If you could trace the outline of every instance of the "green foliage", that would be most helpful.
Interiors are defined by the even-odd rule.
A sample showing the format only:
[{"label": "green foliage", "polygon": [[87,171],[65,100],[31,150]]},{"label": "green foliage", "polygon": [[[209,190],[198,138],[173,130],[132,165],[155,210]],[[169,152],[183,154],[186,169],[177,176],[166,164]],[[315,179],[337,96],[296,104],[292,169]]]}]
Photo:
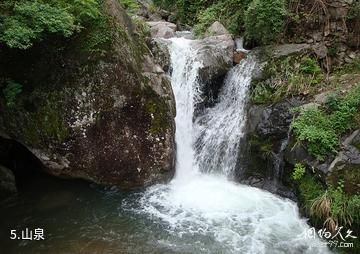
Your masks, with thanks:
[{"label": "green foliage", "polygon": [[119,0],[119,1],[124,8],[131,13],[133,13],[139,9],[140,7],[137,1],[135,0]]},{"label": "green foliage", "polygon": [[245,34],[247,39],[253,41],[257,42],[259,44],[268,44],[275,41],[278,37],[283,31],[286,14],[286,8],[284,0],[253,0],[250,4],[248,8],[245,13]]},{"label": "green foliage", "polygon": [[12,107],[14,106],[16,102],[16,98],[22,91],[22,85],[17,83],[12,80],[8,80],[7,83],[6,87],[3,90],[3,94],[5,98],[6,104],[8,107]]},{"label": "green foliage", "polygon": [[320,196],[324,193],[325,189],[322,185],[311,176],[307,175],[305,175],[299,182],[299,194],[301,202],[305,209],[309,212],[310,212],[311,207],[315,199]]},{"label": "green foliage", "polygon": [[180,22],[194,26],[195,34],[202,35],[211,24],[216,21],[220,22],[232,33],[237,35],[245,32],[247,38],[259,44],[267,44],[273,42],[283,30],[284,23],[284,19],[286,15],[285,0],[226,0],[222,1],[208,0],[191,1],[189,0],[154,0],[154,3],[162,8],[168,9],[176,12],[177,18]]},{"label": "green foliage", "polygon": [[185,0],[154,0],[154,3],[159,6],[163,8],[171,10],[176,12],[177,19],[182,23],[193,25],[195,24],[197,17],[198,14],[203,10],[210,6],[211,4],[217,2],[214,0],[201,0],[197,1]]},{"label": "green foliage", "polygon": [[329,230],[333,230],[337,226],[352,227],[354,224],[359,225],[359,219],[360,215],[359,211],[360,207],[360,195],[357,194],[353,195],[349,195],[344,192],[344,183],[341,179],[336,186],[331,186],[327,189],[311,176],[307,175],[303,177],[299,183],[299,193],[302,205],[311,216],[312,220],[318,223],[319,226],[326,226]]},{"label": "green foliage", "polygon": [[349,199],[347,203],[347,208],[348,212],[351,216],[352,220],[358,222],[359,225],[360,219],[360,195],[354,195],[349,198]]},{"label": "green foliage", "polygon": [[198,21],[195,27],[194,28],[195,34],[199,35],[204,34],[207,29],[211,24],[219,19],[219,14],[221,13],[222,7],[224,2],[220,2],[216,4],[215,4],[204,10],[200,12],[199,16],[198,17]]},{"label": "green foliage", "polygon": [[323,81],[325,77],[319,65],[315,59],[306,56],[300,57],[289,56],[284,58],[276,59],[271,59],[265,66],[263,72],[264,77],[260,80],[253,82],[252,86],[251,99],[254,104],[265,104],[275,102],[284,97],[289,96],[295,96],[303,94],[308,94],[318,86]]},{"label": "green foliage", "polygon": [[304,58],[300,67],[300,69],[302,73],[311,75],[316,76],[321,74],[322,72],[322,71],[319,65],[315,59],[313,58],[307,57],[305,58]]},{"label": "green foliage", "polygon": [[56,34],[68,37],[81,28],[81,23],[85,23],[92,19],[96,18],[100,14],[98,0],[73,0],[69,1],[57,0],[39,1],[31,0],[21,1],[7,0],[4,4],[0,5],[0,13],[2,13],[0,20],[0,43],[4,43],[11,48],[27,49],[31,47],[35,41],[41,40],[47,35],[52,34]]},{"label": "green foliage", "polygon": [[294,169],[294,170],[292,174],[292,178],[293,180],[298,181],[302,179],[306,171],[306,169],[304,165],[300,163],[296,163]]},{"label": "green foliage", "polygon": [[339,139],[341,134],[352,128],[354,123],[353,119],[360,106],[360,85],[348,93],[348,95],[344,97],[332,97],[330,98],[326,108],[322,109],[315,107],[308,108],[302,111],[299,116],[292,122],[292,128],[296,137],[299,142],[306,144],[309,153],[320,160],[324,160],[326,156],[332,153],[335,153],[340,142]]},{"label": "green foliage", "polygon": [[244,31],[244,21],[243,19],[246,8],[251,0],[226,0],[222,1],[208,0],[191,1],[187,0],[155,0],[154,3],[160,7],[174,11],[176,10],[177,18],[180,22],[195,26],[194,27],[195,34],[202,35],[211,24],[216,21],[221,22],[232,34],[239,34]]},{"label": "green foliage", "polygon": [[308,152],[320,160],[322,160],[330,153],[335,153],[338,146],[338,138],[336,132],[333,128],[332,124],[330,120],[326,114],[318,108],[314,107],[310,107],[301,112],[300,116],[292,122],[292,128],[296,136],[297,140],[307,145]]},{"label": "green foliage", "polygon": [[199,35],[204,33],[206,30],[213,22],[218,21],[222,23],[231,33],[235,34],[239,34],[244,31],[244,12],[250,0],[228,0],[224,1],[216,2],[207,8],[202,10],[197,16],[197,23],[195,27],[194,26],[195,33]]},{"label": "green foliage", "polygon": [[250,99],[251,97],[251,102],[255,104],[267,104],[272,102],[273,98],[273,94],[274,90],[269,86],[266,84],[254,82],[252,85],[253,89],[251,90],[251,94]]}]

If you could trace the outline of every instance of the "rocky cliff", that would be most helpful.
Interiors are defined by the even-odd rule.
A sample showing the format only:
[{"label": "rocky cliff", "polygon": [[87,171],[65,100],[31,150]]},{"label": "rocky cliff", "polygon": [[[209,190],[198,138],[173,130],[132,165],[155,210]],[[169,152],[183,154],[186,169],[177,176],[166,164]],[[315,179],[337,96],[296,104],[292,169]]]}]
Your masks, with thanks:
[{"label": "rocky cliff", "polygon": [[103,5],[101,19],[69,39],[50,37],[25,51],[0,47],[0,80],[3,88],[10,83],[20,84],[22,91],[17,95],[15,103],[9,103],[2,97],[0,104],[0,128],[3,138],[10,139],[22,144],[41,161],[46,172],[61,177],[80,178],[103,184],[111,184],[127,187],[140,187],[168,180],[174,174],[175,150],[174,136],[175,130],[174,120],[175,114],[174,100],[169,79],[160,66],[155,64],[145,42],[146,30],[140,20],[134,23],[116,0],[106,0]]}]

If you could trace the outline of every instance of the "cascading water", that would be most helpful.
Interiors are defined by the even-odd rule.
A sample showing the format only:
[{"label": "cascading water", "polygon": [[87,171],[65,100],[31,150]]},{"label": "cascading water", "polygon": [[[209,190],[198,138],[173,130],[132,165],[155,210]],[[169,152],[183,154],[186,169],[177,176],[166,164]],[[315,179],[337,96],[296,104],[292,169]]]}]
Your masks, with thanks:
[{"label": "cascading water", "polygon": [[[232,182],[228,179],[235,167],[245,114],[246,95],[251,78],[252,71],[255,67],[255,58],[251,56],[229,72],[217,103],[213,108],[206,110],[202,116],[194,121],[194,106],[200,98],[197,73],[202,64],[196,59],[196,51],[192,47],[192,41],[181,38],[171,39],[170,49],[172,64],[172,84],[176,100],[177,112],[176,122],[177,162],[177,173],[175,178],[169,185],[158,185],[150,188],[140,197],[140,204],[138,208],[133,208],[137,213],[147,216],[157,225],[167,232],[167,236],[159,235],[157,244],[166,246],[173,253],[314,253],[328,253],[327,247],[317,239],[304,239],[304,232],[309,228],[305,221],[300,218],[296,204],[291,201],[283,199],[264,191]],[[219,172],[214,175],[208,172]]]},{"label": "cascading water", "polygon": [[240,139],[243,135],[243,128],[245,124],[245,118],[246,114],[245,109],[247,93],[251,80],[252,73],[256,65],[255,56],[249,55],[247,59],[243,61],[237,66],[230,71],[225,80],[223,89],[220,93],[219,102],[212,108],[205,110],[204,114],[196,120],[196,126],[198,133],[196,143],[196,163],[200,167],[202,172],[216,172],[220,171],[227,176],[231,176],[235,168],[238,155]]}]

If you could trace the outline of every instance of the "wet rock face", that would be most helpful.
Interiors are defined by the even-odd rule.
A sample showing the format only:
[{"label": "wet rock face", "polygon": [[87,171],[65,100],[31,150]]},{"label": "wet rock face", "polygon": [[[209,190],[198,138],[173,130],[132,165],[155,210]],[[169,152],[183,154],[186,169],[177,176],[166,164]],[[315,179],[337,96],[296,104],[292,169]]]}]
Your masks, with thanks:
[{"label": "wet rock face", "polygon": [[228,35],[211,36],[206,38],[202,40],[195,41],[194,47],[197,48],[197,59],[203,63],[199,70],[199,78],[202,85],[202,95],[203,101],[197,105],[197,111],[201,111],[204,107],[211,106],[216,100],[220,89],[223,83],[225,77],[227,73],[233,65],[233,57],[235,45],[234,41],[231,36],[232,35],[226,34]]},{"label": "wet rock face", "polygon": [[277,139],[282,139],[286,137],[289,131],[290,125],[295,114],[291,109],[301,105],[301,102],[295,99],[290,100],[282,102],[266,107],[253,106],[249,111],[249,122],[250,128],[253,128],[259,136],[267,138],[269,137],[273,137]]},{"label": "wet rock face", "polygon": [[[175,104],[169,79],[160,66],[155,63],[149,51],[133,33],[133,29],[117,1],[106,0],[107,12],[116,24],[116,28],[122,31],[120,36],[115,38],[100,56],[79,52],[78,41],[72,42],[61,51],[56,53],[48,64],[47,76],[37,79],[33,78],[39,73],[44,73],[40,64],[50,57],[46,49],[20,54],[20,58],[31,62],[32,69],[30,73],[25,73],[27,81],[33,85],[37,81],[39,85],[33,87],[33,91],[23,97],[16,111],[10,111],[2,104],[0,108],[0,130],[24,144],[42,163],[50,174],[67,178],[80,178],[103,184],[117,185],[131,188],[144,186],[169,180],[174,173],[175,155],[175,122]],[[17,65],[16,61],[6,63],[10,65]]]},{"label": "wet rock face", "polygon": [[248,110],[247,133],[246,132],[247,140],[247,155],[245,159],[245,164],[243,168],[242,182],[253,186],[262,188],[282,196],[295,200],[296,198],[288,182],[285,167],[285,162],[286,150],[289,145],[290,127],[292,120],[295,115],[292,109],[299,106],[305,102],[294,98],[267,106],[263,105],[251,105]]},{"label": "wet rock face", "polygon": [[155,38],[150,41],[149,46],[154,58],[155,63],[159,65],[166,72],[168,72],[170,68],[170,54],[168,46],[169,42],[165,40]]}]

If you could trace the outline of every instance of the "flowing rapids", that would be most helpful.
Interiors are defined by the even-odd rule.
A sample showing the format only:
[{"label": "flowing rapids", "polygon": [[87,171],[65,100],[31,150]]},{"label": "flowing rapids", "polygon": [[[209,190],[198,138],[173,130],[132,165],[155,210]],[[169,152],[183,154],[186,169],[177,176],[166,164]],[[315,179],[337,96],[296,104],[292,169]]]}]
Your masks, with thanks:
[{"label": "flowing rapids", "polygon": [[194,119],[194,106],[201,98],[197,73],[202,64],[196,58],[196,52],[192,47],[192,41],[181,38],[171,39],[172,86],[175,94],[177,110],[176,124],[177,160],[177,171],[175,179],[168,185],[158,185],[147,190],[140,199],[140,205],[136,212],[150,216],[156,223],[166,224],[166,230],[177,240],[171,241],[160,239],[158,241],[182,253],[293,253],[328,253],[326,248],[318,239],[304,239],[304,232],[309,228],[305,221],[300,218],[296,204],[291,201],[283,199],[264,191],[254,188],[237,184],[228,180],[235,168],[238,156],[239,145],[245,121],[245,113],[246,97],[251,78],[252,72],[256,67],[256,59],[251,55],[228,73],[217,103],[214,107],[206,110],[199,119]]}]

